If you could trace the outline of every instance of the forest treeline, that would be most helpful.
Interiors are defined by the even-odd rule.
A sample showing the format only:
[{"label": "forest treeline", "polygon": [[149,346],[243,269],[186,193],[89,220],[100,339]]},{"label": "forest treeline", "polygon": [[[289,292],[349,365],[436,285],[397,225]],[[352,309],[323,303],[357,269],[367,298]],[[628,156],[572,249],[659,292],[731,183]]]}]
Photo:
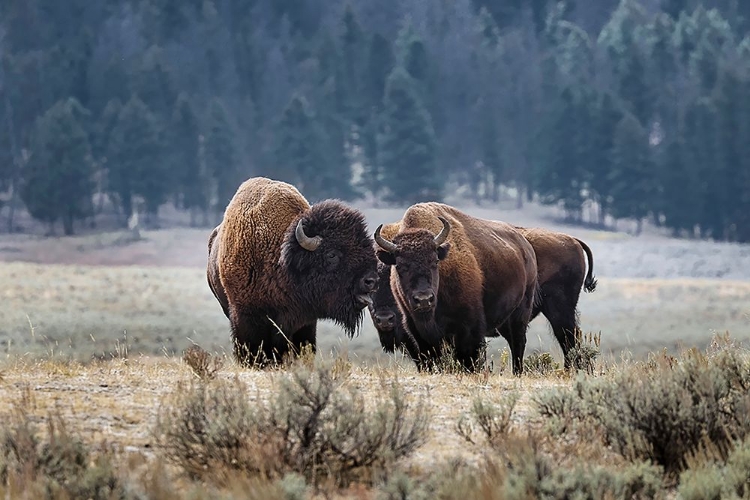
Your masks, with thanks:
[{"label": "forest treeline", "polygon": [[14,213],[22,207],[39,220],[72,234],[79,219],[96,217],[104,210],[116,210],[124,224],[135,210],[154,222],[165,202],[191,212],[194,224],[213,223],[243,178],[263,174],[294,183],[310,199],[371,197],[395,205],[439,199],[460,186],[478,201],[497,202],[502,187],[513,187],[519,204],[534,198],[564,207],[567,217],[603,223],[612,217],[650,220],[683,236],[750,242],[750,2],[743,0],[377,0],[6,0],[0,4],[0,183],[3,219],[12,231]]}]

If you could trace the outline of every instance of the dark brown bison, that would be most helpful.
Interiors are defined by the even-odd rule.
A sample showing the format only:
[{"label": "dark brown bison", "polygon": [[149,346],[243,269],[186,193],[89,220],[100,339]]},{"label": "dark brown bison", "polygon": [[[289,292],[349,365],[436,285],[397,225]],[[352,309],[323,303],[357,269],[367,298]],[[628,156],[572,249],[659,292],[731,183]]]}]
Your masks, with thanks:
[{"label": "dark brown bison", "polygon": [[[538,278],[541,291],[541,299],[535,306],[532,313],[533,320],[540,312],[546,317],[563,352],[566,368],[570,368],[571,364],[568,354],[576,342],[575,333],[579,328],[578,323],[577,306],[581,288],[588,292],[594,292],[597,283],[593,275],[593,256],[589,247],[581,240],[563,233],[555,232],[539,228],[526,228],[515,226],[533,246],[537,258]],[[377,293],[373,295],[373,304],[368,307],[381,340],[381,344],[386,352],[393,352],[396,347],[404,348],[410,355],[414,351],[409,332],[404,329],[402,316],[389,287],[382,286],[390,281],[390,268],[379,264],[378,271],[381,285]],[[490,336],[497,336],[500,332],[493,330]],[[586,269],[586,258],[588,258],[588,273]]]},{"label": "dark brown bison", "polygon": [[[541,299],[532,312],[532,319],[541,313],[546,317],[562,350],[566,370],[572,366],[568,351],[576,345],[576,333],[579,329],[577,309],[581,288],[588,292],[594,292],[597,282],[593,275],[593,256],[589,247],[582,241],[566,234],[539,228],[530,228],[516,227],[531,244],[537,256],[538,278],[541,290]],[[505,337],[511,332],[504,331],[504,325],[497,330]]]},{"label": "dark brown bison", "polygon": [[207,275],[209,285],[231,324],[235,358],[244,363],[278,361],[289,351],[298,352],[306,343],[315,348],[317,319],[333,319],[352,337],[361,321],[363,310],[371,300],[370,296],[377,286],[377,263],[373,250],[373,241],[367,231],[364,217],[360,212],[333,200],[326,200],[311,206],[294,186],[264,178],[252,178],[241,185],[227,207],[222,222],[209,237]]},{"label": "dark brown bison", "polygon": [[392,353],[399,348],[404,348],[417,362],[419,358],[418,348],[412,336],[404,327],[403,318],[390,287],[391,266],[378,262],[379,285],[377,290],[372,296],[372,303],[368,306],[371,318],[378,333],[382,349],[386,352]]},{"label": "dark brown bison", "polygon": [[439,203],[420,203],[409,208],[397,226],[397,234],[390,240],[382,235],[382,225],[376,230],[375,240],[379,247],[377,254],[380,261],[396,269],[391,274],[391,290],[404,316],[404,324],[418,346],[417,361],[420,368],[440,354],[442,342],[446,341],[452,345],[456,357],[468,370],[478,368],[486,334],[500,325],[507,324],[514,374],[521,374],[526,340],[526,330],[538,293],[536,258],[529,242],[514,228],[508,224],[474,218],[452,207]]}]

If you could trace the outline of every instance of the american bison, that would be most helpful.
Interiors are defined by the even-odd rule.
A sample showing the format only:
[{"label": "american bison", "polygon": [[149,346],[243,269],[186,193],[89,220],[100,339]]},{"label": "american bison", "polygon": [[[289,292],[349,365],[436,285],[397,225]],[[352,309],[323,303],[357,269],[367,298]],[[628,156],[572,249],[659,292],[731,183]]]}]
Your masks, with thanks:
[{"label": "american bison", "polygon": [[378,333],[382,349],[386,352],[392,353],[399,348],[405,348],[409,354],[412,354],[416,362],[419,358],[417,346],[411,334],[404,327],[403,318],[390,287],[391,266],[378,262],[379,287],[372,297],[372,303],[368,306],[371,318]]},{"label": "american bison", "polygon": [[[571,364],[568,354],[570,350],[576,343],[575,333],[579,328],[578,323],[577,306],[581,288],[588,292],[594,292],[597,282],[593,275],[593,256],[589,247],[581,240],[563,233],[537,228],[516,227],[533,246],[537,259],[538,279],[541,290],[541,301],[534,307],[531,318],[534,319],[540,312],[546,317],[563,352],[566,368],[570,368]],[[409,332],[404,329],[402,316],[389,287],[382,286],[390,281],[390,268],[379,264],[380,289],[373,297],[373,303],[369,309],[384,349],[388,352],[393,352],[396,347],[402,347],[410,354],[414,352]],[[499,332],[494,329],[489,336],[497,336]],[[588,271],[586,271],[586,258],[588,258]]]},{"label": "american bison", "polygon": [[[467,370],[478,368],[486,334],[502,324],[507,324],[514,373],[521,375],[526,341],[526,330],[538,292],[536,257],[530,243],[514,228],[508,224],[474,218],[448,205],[432,202],[416,204],[407,209],[401,221],[395,224],[397,233],[391,240],[382,235],[382,224],[375,232],[378,260],[396,269],[391,274],[391,290],[404,316],[404,323],[419,348],[415,360],[421,369],[441,353],[442,344],[445,340],[452,345],[456,357]],[[392,225],[386,233],[395,231]]]},{"label": "american bison", "polygon": [[305,344],[315,348],[317,319],[330,318],[343,327],[349,336],[353,336],[363,317],[363,310],[371,301],[371,295],[377,285],[377,261],[363,215],[358,211],[334,200],[326,200],[311,206],[295,187],[285,183],[259,177],[250,179],[242,184],[228,205],[221,223],[211,234],[208,245],[209,253],[207,272],[208,283],[230,322],[236,360],[246,364],[279,361],[288,352],[298,353]]},{"label": "american bison", "polygon": [[[593,256],[589,247],[582,241],[566,234],[539,228],[530,228],[516,227],[531,244],[537,256],[538,278],[541,290],[541,301],[533,308],[532,319],[541,312],[547,319],[562,350],[566,370],[572,366],[568,351],[576,345],[576,333],[579,329],[577,309],[581,288],[588,292],[594,292],[597,282],[593,275]],[[497,330],[504,337],[510,333],[503,326]],[[586,263],[588,257],[588,272]]]}]

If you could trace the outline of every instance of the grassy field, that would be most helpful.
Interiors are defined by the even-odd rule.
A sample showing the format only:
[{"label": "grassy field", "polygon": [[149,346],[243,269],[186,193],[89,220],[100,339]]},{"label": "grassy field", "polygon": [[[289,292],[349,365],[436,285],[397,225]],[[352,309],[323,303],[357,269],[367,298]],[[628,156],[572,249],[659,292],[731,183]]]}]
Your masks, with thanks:
[{"label": "grassy field", "polygon": [[[241,370],[227,358],[212,372],[196,370],[178,357],[131,357],[123,352],[115,359],[84,364],[52,358],[9,357],[0,367],[0,494],[7,498],[151,498],[235,499],[344,498],[374,499],[419,498],[468,499],[595,498],[723,498],[731,492],[748,495],[750,451],[750,425],[746,418],[750,364],[747,351],[721,338],[705,354],[685,350],[675,358],[656,354],[646,362],[597,363],[592,376],[528,371],[520,380],[505,372],[419,374],[397,362],[355,363],[346,356],[319,355],[276,370]],[[305,444],[305,426],[311,425],[312,444]],[[373,461],[357,462],[362,447]]]},{"label": "grassy field", "polygon": [[[11,498],[212,498],[486,498],[570,498],[574,491],[586,498],[717,498],[746,481],[741,464],[750,463],[750,423],[720,422],[722,429],[733,428],[731,445],[718,438],[684,444],[685,455],[676,462],[653,451],[678,442],[686,426],[696,422],[695,436],[709,435],[705,426],[724,417],[747,414],[750,373],[747,351],[732,343],[729,361],[716,353],[715,344],[704,358],[682,348],[707,348],[715,334],[729,331],[740,344],[750,338],[750,252],[743,246],[679,241],[652,234],[639,239],[620,233],[574,229],[594,250],[599,285],[593,294],[582,294],[579,306],[583,331],[601,334],[601,352],[593,376],[571,376],[554,369],[516,379],[501,367],[506,341],[494,338],[488,346],[493,369],[473,375],[455,373],[419,374],[409,359],[382,353],[368,314],[358,336],[348,340],[337,326],[324,321],[319,328],[317,363],[328,366],[333,381],[332,408],[322,413],[328,421],[315,435],[330,433],[352,446],[419,420],[417,416],[393,416],[397,408],[423,408],[428,416],[418,444],[396,460],[388,450],[376,449],[380,462],[364,466],[326,450],[327,469],[306,467],[297,441],[294,455],[279,456],[290,435],[279,431],[280,420],[262,412],[287,411],[286,419],[299,417],[300,401],[290,403],[288,390],[309,383],[311,360],[277,371],[240,370],[230,358],[229,324],[205,282],[205,229],[180,228],[144,232],[145,239],[132,243],[121,231],[57,239],[17,234],[0,238],[0,398],[0,497]],[[201,379],[180,359],[184,350],[196,343],[224,362],[213,381]],[[543,316],[531,323],[526,355],[547,351],[560,363],[560,353]],[[372,209],[367,212],[370,226],[398,217],[393,209]],[[270,470],[259,471],[254,457],[268,455]],[[476,210],[479,216],[508,219],[493,211]],[[458,428],[467,423],[473,434],[470,443]],[[527,225],[545,225],[532,216],[517,222]],[[266,436],[282,441],[257,442],[247,436]],[[635,447],[618,448],[618,439],[625,439]],[[402,399],[387,400],[397,386]],[[356,477],[341,472],[348,467],[356,469]],[[313,396],[326,388],[313,384]],[[174,442],[164,442],[165,427]],[[208,428],[195,430],[202,420]]]},{"label": "grassy field", "polygon": [[[24,263],[4,263],[0,268],[0,352],[6,355],[38,357],[61,356],[83,361],[96,357],[107,357],[127,350],[130,356],[176,354],[195,342],[211,352],[229,352],[229,326],[205,281],[205,271],[196,267],[166,267],[51,265]],[[641,358],[645,353],[665,347],[672,350],[680,346],[705,346],[714,332],[730,331],[739,340],[750,338],[750,283],[721,280],[601,278],[597,290],[591,294],[582,294],[580,304],[582,328],[587,332],[602,332],[602,353],[618,358],[625,354]],[[350,340],[333,323],[323,322],[319,331],[319,344],[323,352],[344,351],[354,360],[379,361],[390,359],[380,352],[377,335],[367,314],[360,335]],[[530,325],[528,351],[544,350],[560,356],[546,320],[540,316]],[[501,338],[490,341],[490,354],[495,354],[507,345]]]}]

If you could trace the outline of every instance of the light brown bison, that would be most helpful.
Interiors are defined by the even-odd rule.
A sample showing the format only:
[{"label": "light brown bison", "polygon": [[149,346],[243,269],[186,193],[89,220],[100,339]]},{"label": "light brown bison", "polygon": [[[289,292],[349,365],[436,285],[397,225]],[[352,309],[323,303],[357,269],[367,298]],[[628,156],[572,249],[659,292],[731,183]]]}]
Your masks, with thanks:
[{"label": "light brown bison", "polygon": [[311,206],[294,186],[264,178],[252,178],[241,185],[227,207],[222,222],[211,234],[208,244],[207,278],[210,287],[231,324],[235,358],[244,363],[278,361],[289,351],[298,352],[306,343],[315,348],[317,319],[334,319],[351,337],[361,322],[363,311],[377,285],[377,263],[364,218],[360,212],[334,200],[327,200]]},{"label": "light brown bison", "polygon": [[503,324],[508,332],[514,374],[522,373],[527,328],[538,293],[536,257],[530,243],[513,227],[504,223],[474,218],[450,206],[439,203],[419,203],[408,208],[401,221],[387,229],[386,234],[398,231],[392,240],[382,236],[382,224],[375,232],[378,259],[396,269],[391,274],[391,290],[404,316],[405,326],[416,342],[418,349],[416,360],[420,369],[441,353],[441,345],[445,340],[452,345],[457,359],[469,370],[477,369],[484,345],[484,338],[488,332]]},{"label": "light brown bison", "polygon": [[[563,233],[555,232],[539,228],[526,228],[515,226],[533,246],[537,258],[538,278],[541,291],[541,299],[535,306],[532,313],[533,320],[540,312],[546,317],[563,352],[566,368],[570,368],[572,360],[567,355],[576,342],[575,333],[579,328],[578,323],[577,306],[581,288],[588,292],[594,292],[597,283],[593,275],[593,256],[589,247],[581,240]],[[380,285],[369,308],[373,323],[380,337],[381,345],[386,352],[392,352],[397,348],[404,348],[416,362],[414,342],[410,334],[403,325],[403,318],[390,288],[382,285],[390,282],[391,267],[379,263],[378,269]],[[396,232],[393,225],[384,226],[382,233],[386,239],[392,238]],[[493,330],[489,336],[497,336],[500,332]],[[588,273],[586,269],[586,258],[588,258]],[[384,234],[390,229],[393,234]]]}]

